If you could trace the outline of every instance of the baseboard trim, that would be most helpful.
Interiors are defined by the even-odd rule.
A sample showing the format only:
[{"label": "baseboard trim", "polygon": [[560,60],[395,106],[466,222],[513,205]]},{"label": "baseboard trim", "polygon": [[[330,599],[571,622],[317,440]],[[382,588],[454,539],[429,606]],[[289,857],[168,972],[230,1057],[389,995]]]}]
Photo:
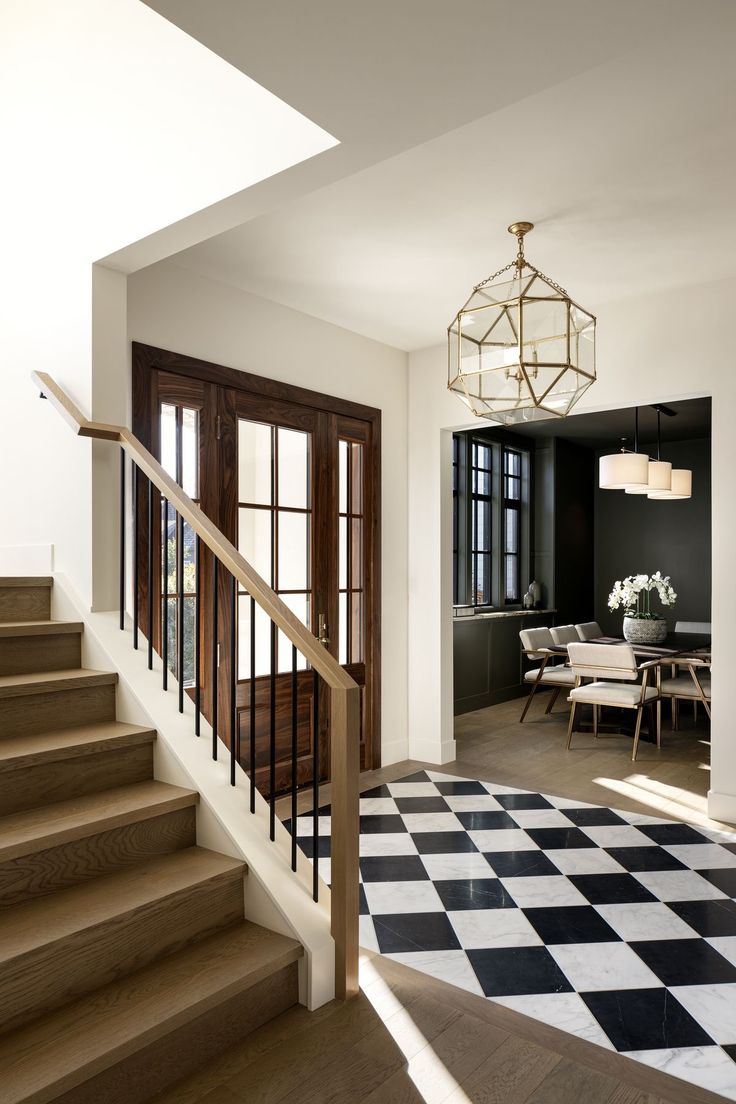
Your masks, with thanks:
[{"label": "baseboard trim", "polygon": [[389,766],[395,763],[405,761],[408,757],[408,747],[407,740],[392,741],[388,743],[382,741],[381,748],[381,767]]},{"label": "baseboard trim", "polygon": [[408,759],[415,760],[441,766],[456,760],[456,743],[454,739],[440,743],[425,741],[410,741]]},{"label": "baseboard trim", "polygon": [[711,789],[708,792],[708,814],[711,819],[736,825],[736,795],[723,793]]}]

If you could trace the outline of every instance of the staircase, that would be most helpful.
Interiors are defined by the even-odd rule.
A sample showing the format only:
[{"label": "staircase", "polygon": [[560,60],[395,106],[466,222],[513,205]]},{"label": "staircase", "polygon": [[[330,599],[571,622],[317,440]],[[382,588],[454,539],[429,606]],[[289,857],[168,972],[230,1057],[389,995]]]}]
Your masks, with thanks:
[{"label": "staircase", "polygon": [[297,1002],[300,944],[244,919],[244,863],[196,846],[197,793],[153,779],[153,730],[115,720],[116,674],[81,668],[81,623],[50,620],[51,578],[0,578],[0,1098],[3,1104],[123,1104],[139,1104]]}]

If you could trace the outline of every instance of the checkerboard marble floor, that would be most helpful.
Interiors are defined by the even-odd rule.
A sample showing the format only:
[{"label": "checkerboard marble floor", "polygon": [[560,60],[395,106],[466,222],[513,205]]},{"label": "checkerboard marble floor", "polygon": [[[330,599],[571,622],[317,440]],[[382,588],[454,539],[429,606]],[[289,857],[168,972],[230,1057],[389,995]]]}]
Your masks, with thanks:
[{"label": "checkerboard marble floor", "polygon": [[[361,945],[609,1049],[736,1101],[736,833],[724,833],[479,781],[424,770],[360,795]],[[321,877],[330,883],[330,810],[320,809],[318,860]],[[298,818],[297,833],[301,849],[313,859],[312,815]]]}]

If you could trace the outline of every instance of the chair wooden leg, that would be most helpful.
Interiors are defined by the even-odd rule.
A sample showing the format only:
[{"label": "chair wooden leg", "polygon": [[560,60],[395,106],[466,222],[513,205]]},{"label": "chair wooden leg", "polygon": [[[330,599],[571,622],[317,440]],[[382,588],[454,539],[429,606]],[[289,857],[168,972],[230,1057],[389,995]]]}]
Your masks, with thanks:
[{"label": "chair wooden leg", "polygon": [[671,698],[672,704],[672,731],[678,731],[679,727],[679,706],[677,697]]},{"label": "chair wooden leg", "polygon": [[568,751],[571,747],[572,735],[573,735],[575,718],[577,706],[577,704],[574,700],[571,704],[566,747]]},{"label": "chair wooden leg", "polygon": [[656,740],[657,748],[661,750],[661,739],[662,717],[662,704],[661,699],[658,699],[656,706]]},{"label": "chair wooden leg", "polygon": [[694,722],[697,722],[698,716],[698,702],[694,698],[693,703],[693,716]]},{"label": "chair wooden leg", "polygon": [[545,710],[545,714],[550,714],[560,693],[560,688],[553,690],[549,702]]},{"label": "chair wooden leg", "polygon": [[599,709],[598,705],[593,705],[593,732],[594,738],[598,739],[598,731]]},{"label": "chair wooden leg", "polygon": [[534,682],[531,686],[530,692],[526,702],[523,709],[520,719],[520,723],[523,722],[532,700],[539,684],[540,683]]},{"label": "chair wooden leg", "polygon": [[632,754],[632,761],[635,761],[637,756],[640,736],[643,710],[641,706],[640,706],[637,711],[636,725],[635,730]]}]

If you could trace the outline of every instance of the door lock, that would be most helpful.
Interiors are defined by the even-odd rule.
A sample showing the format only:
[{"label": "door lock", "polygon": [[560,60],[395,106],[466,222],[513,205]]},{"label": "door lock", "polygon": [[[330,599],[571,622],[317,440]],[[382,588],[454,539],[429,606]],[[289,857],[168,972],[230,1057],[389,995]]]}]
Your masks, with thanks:
[{"label": "door lock", "polygon": [[325,614],[319,614],[318,621],[318,637],[319,643],[326,647],[328,646],[330,642]]}]

